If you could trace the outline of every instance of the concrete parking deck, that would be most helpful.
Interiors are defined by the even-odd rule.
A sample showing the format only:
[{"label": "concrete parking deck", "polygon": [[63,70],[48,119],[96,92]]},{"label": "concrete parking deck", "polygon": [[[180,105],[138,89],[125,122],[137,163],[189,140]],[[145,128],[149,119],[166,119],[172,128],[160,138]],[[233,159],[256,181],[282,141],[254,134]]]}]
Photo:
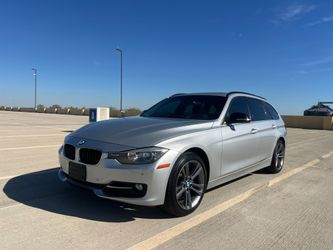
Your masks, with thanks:
[{"label": "concrete parking deck", "polygon": [[156,208],[134,206],[97,198],[91,193],[60,182],[57,178],[57,150],[66,135],[71,131],[87,123],[88,117],[48,114],[24,113],[0,111],[0,220],[0,249],[123,249],[131,247],[135,249],[159,248],[166,249],[327,249],[333,249],[333,131],[288,129],[288,142],[285,167],[281,174],[270,175],[259,172],[247,176],[207,192],[199,209],[192,215],[181,218],[172,218]]}]

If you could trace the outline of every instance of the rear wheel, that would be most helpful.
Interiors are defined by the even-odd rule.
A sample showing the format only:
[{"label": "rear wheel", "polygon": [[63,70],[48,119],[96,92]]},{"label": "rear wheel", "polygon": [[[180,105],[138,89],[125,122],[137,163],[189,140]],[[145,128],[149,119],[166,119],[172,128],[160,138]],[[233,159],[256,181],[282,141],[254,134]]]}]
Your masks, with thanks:
[{"label": "rear wheel", "polygon": [[174,167],[170,175],[167,189],[166,194],[165,203],[163,207],[167,212],[173,215],[178,216],[183,216],[191,213],[198,207],[202,200],[207,183],[207,176],[205,167],[204,163],[200,157],[194,153],[188,152],[181,155]]},{"label": "rear wheel", "polygon": [[285,145],[283,141],[281,140],[280,139],[277,143],[275,148],[274,151],[271,164],[269,167],[265,168],[265,171],[269,173],[279,173],[282,169],[284,164],[285,158]]}]

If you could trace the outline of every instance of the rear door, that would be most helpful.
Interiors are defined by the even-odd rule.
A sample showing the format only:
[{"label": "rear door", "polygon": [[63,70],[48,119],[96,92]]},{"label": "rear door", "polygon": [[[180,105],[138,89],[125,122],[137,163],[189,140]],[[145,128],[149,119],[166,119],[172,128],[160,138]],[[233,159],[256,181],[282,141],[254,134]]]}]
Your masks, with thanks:
[{"label": "rear door", "polygon": [[258,137],[258,149],[257,153],[259,161],[262,161],[271,157],[272,157],[272,153],[275,146],[276,138],[277,134],[275,121],[273,119],[271,115],[266,107],[264,102],[258,99],[252,98],[248,98],[249,106],[251,115],[251,119],[255,132]]},{"label": "rear door", "polygon": [[[241,169],[254,164],[258,161],[257,150],[258,152],[258,139],[257,135],[253,131],[253,125],[251,121],[247,123],[241,123],[223,124],[222,129],[222,158],[221,175],[223,175],[234,172]],[[231,102],[225,117],[226,121],[231,114],[235,112],[246,114],[250,117],[250,115],[247,98],[245,97],[234,97]]]}]

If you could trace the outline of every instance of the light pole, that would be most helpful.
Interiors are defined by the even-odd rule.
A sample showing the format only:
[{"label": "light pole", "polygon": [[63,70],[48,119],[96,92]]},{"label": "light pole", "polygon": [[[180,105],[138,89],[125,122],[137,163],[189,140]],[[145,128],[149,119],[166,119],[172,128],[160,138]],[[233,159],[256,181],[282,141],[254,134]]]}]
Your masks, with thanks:
[{"label": "light pole", "polygon": [[35,106],[35,110],[37,110],[37,70],[36,68],[32,68],[32,69],[34,73],[33,72],[35,84],[35,100],[34,102]]},{"label": "light pole", "polygon": [[123,56],[122,58],[123,53],[123,50],[119,48],[117,48],[116,51],[120,52],[120,115],[122,116],[123,109],[122,108],[122,95],[123,81],[122,83],[123,79],[122,79],[123,77],[123,64],[122,66],[123,62]]}]

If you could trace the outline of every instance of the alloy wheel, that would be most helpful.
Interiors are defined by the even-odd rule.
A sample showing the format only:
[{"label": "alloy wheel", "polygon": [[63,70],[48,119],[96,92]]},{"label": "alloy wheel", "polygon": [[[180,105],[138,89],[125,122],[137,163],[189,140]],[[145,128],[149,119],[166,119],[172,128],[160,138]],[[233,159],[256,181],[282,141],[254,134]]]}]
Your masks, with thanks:
[{"label": "alloy wheel", "polygon": [[279,169],[283,167],[285,155],[285,152],[283,143],[279,142],[281,143],[278,143],[275,154],[275,167]]},{"label": "alloy wheel", "polygon": [[200,201],[201,197],[203,196],[205,185],[205,177],[204,170],[202,165],[199,161],[193,160],[185,162],[181,168],[177,177],[176,194],[176,199],[180,207],[185,210],[189,210],[196,206]]}]

